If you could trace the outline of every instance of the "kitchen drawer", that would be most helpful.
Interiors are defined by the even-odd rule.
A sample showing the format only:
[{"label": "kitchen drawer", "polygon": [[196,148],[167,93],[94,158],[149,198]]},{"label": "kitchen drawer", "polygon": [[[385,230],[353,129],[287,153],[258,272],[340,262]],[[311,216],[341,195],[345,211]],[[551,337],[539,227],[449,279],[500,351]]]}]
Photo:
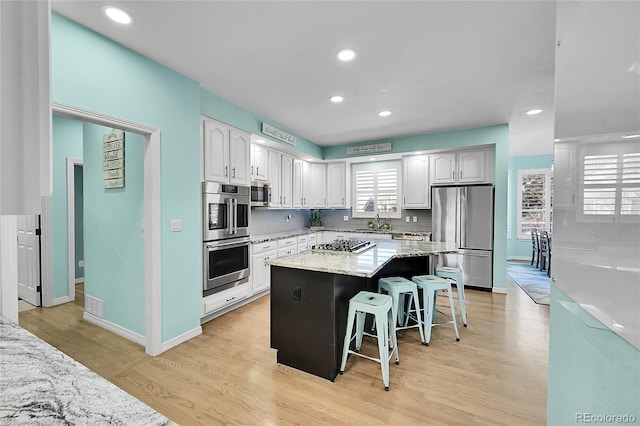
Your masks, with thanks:
[{"label": "kitchen drawer", "polygon": [[251,291],[251,286],[247,284],[242,284],[232,288],[203,298],[202,301],[202,315],[203,317],[211,313],[240,301],[249,296]]},{"label": "kitchen drawer", "polygon": [[297,245],[293,246],[278,249],[277,254],[278,257],[282,257],[292,255],[297,253]]},{"label": "kitchen drawer", "polygon": [[297,245],[297,237],[293,237],[289,238],[283,239],[277,241],[277,246],[279,250],[285,248],[289,247],[293,247]]},{"label": "kitchen drawer", "polygon": [[259,254],[268,251],[277,249],[277,242],[275,241],[269,241],[267,242],[253,244],[252,249],[252,254]]},{"label": "kitchen drawer", "polygon": [[300,253],[308,251],[310,246],[309,247],[308,243],[304,243],[302,244],[298,244],[297,248],[297,252]]},{"label": "kitchen drawer", "polygon": [[308,235],[301,235],[297,237],[297,243],[298,245],[302,244],[306,244],[308,240]]},{"label": "kitchen drawer", "polygon": [[317,240],[317,233],[312,233],[314,234],[308,234],[307,237],[307,241],[309,245],[311,245],[316,244]]}]

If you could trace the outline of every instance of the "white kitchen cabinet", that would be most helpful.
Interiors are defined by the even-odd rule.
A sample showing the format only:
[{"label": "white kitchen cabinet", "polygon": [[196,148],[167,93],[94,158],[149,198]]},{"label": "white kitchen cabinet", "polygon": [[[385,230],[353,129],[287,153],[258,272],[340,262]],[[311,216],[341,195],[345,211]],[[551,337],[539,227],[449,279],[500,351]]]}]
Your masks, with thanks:
[{"label": "white kitchen cabinet", "polygon": [[211,119],[203,117],[201,121],[203,130],[204,180],[243,185],[248,185],[250,181],[250,134]]},{"label": "white kitchen cabinet", "polygon": [[304,166],[305,162],[299,159],[293,159],[292,184],[292,208],[303,208],[304,204],[303,183],[304,185]]},{"label": "white kitchen cabinet", "polygon": [[484,149],[465,150],[450,152],[444,152],[436,153],[431,155],[430,170],[431,184],[470,183],[490,183],[492,179],[486,172],[489,167],[488,162],[489,158],[488,149]]},{"label": "white kitchen cabinet", "polygon": [[282,196],[281,207],[286,208],[292,208],[292,201],[293,171],[293,157],[282,154],[281,181],[281,194]]},{"label": "white kitchen cabinet", "polygon": [[270,276],[270,266],[266,262],[277,255],[277,243],[273,241],[261,243],[254,244],[252,248],[251,280],[252,284],[252,293],[255,294],[266,290],[270,288],[271,277]]},{"label": "white kitchen cabinet", "polygon": [[282,154],[276,151],[270,150],[268,152],[268,157],[269,171],[271,195],[270,208],[279,208],[282,204],[282,187],[281,182]]},{"label": "white kitchen cabinet", "polygon": [[242,284],[220,292],[202,298],[202,305],[201,316],[204,317],[214,312],[239,302],[251,295],[251,286],[247,284]]},{"label": "white kitchen cabinet", "polygon": [[327,207],[332,208],[346,208],[346,162],[334,162],[327,164]]},{"label": "white kitchen cabinet", "polygon": [[312,188],[313,176],[313,172],[312,163],[304,161],[302,167],[303,167],[302,176],[302,208],[308,209],[312,207],[314,199],[310,194]]},{"label": "white kitchen cabinet", "polygon": [[303,186],[304,198],[307,198],[307,204],[309,208],[323,208],[327,207],[327,165],[324,163],[310,163],[309,168],[309,172]]},{"label": "white kitchen cabinet", "polygon": [[402,187],[403,195],[402,208],[409,209],[430,209],[429,160],[429,155],[414,155],[408,156],[402,158],[402,163],[403,183]]},{"label": "white kitchen cabinet", "polygon": [[268,181],[268,150],[266,147],[259,144],[251,144],[251,176],[252,180],[261,181]]}]

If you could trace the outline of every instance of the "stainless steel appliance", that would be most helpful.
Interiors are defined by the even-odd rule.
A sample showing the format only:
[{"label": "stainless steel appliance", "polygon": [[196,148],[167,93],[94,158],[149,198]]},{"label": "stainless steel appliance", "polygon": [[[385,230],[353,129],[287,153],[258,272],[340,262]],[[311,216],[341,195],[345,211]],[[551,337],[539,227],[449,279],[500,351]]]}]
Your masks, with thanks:
[{"label": "stainless steel appliance", "polygon": [[458,247],[458,254],[444,254],[444,266],[460,267],[463,271],[466,286],[491,289],[493,282],[493,231],[494,209],[494,189],[492,185],[471,185],[467,186],[450,186],[432,187],[432,241],[439,242],[456,242]]},{"label": "stainless steel appliance", "polygon": [[206,296],[235,286],[248,283],[250,272],[250,260],[249,255],[250,237],[244,237],[236,239],[227,239],[220,241],[204,243],[204,257],[203,261],[204,269],[204,274],[203,295]]},{"label": "stainless steel appliance", "polygon": [[334,242],[313,245],[311,249],[312,252],[317,252],[321,253],[328,252],[338,252],[342,254],[358,254],[376,246],[375,242],[368,240],[335,240]]},{"label": "stainless steel appliance", "polygon": [[251,206],[267,207],[270,203],[271,199],[271,189],[269,184],[265,182],[253,181],[252,180],[250,189],[251,199]]},{"label": "stainless steel appliance", "polygon": [[211,241],[229,238],[236,238],[249,236],[249,216],[250,208],[249,187],[243,186],[222,184],[213,182],[203,182],[203,241]]},{"label": "stainless steel appliance", "polygon": [[249,248],[250,244],[249,232],[250,192],[249,187],[223,184],[212,182],[203,182],[203,295],[206,296],[239,285],[248,283],[250,268]]}]

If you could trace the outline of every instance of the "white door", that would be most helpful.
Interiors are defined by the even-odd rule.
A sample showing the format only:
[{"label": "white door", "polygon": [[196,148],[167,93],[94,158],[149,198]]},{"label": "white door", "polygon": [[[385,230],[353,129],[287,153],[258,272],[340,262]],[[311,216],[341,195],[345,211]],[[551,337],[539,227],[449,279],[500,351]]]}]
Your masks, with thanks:
[{"label": "white door", "polygon": [[312,194],[309,195],[314,198],[312,205],[313,208],[327,207],[327,168],[326,164],[312,163]]},{"label": "white door", "polygon": [[223,124],[210,120],[203,120],[204,132],[203,136],[204,152],[204,177],[205,181],[213,181],[225,183],[229,182],[229,165],[228,161],[229,137],[229,128]]},{"label": "white door", "polygon": [[229,175],[229,182],[240,185],[249,185],[250,181],[250,134],[231,128],[229,134],[229,162],[230,166]]},{"label": "white door", "polygon": [[281,207],[282,203],[282,189],[281,185],[282,163],[282,155],[275,151],[270,150],[268,154],[269,168],[269,174],[271,190],[271,198],[270,207]]},{"label": "white door", "polygon": [[341,162],[339,163],[329,163],[327,166],[327,189],[328,207],[337,208],[344,208],[346,205],[346,163]]},{"label": "white door", "polygon": [[292,208],[302,208],[304,195],[303,194],[304,162],[298,159],[294,159],[293,164],[293,172],[292,195]]},{"label": "white door", "polygon": [[252,150],[253,158],[252,167],[253,179],[263,181],[268,181],[268,152],[266,148],[262,146],[257,145],[253,145]]},{"label": "white door", "polygon": [[284,154],[282,158],[281,191],[282,197],[282,207],[288,208],[292,208],[292,204],[293,166],[293,158]]},{"label": "white door", "polygon": [[430,186],[428,180],[429,158],[426,154],[414,156],[403,157],[403,208],[412,209],[422,209],[430,207],[429,197],[430,193]]},{"label": "white door", "polygon": [[478,182],[485,182],[485,150],[476,150],[478,151],[459,152],[458,164],[459,172],[459,182],[463,183]]},{"label": "white door", "polygon": [[40,242],[39,215],[22,215],[18,217],[18,297],[35,306],[41,306],[40,287]]},{"label": "white door", "polygon": [[455,174],[456,170],[456,153],[437,153],[431,156],[431,181],[433,184],[448,183],[452,183],[456,182],[456,178]]}]

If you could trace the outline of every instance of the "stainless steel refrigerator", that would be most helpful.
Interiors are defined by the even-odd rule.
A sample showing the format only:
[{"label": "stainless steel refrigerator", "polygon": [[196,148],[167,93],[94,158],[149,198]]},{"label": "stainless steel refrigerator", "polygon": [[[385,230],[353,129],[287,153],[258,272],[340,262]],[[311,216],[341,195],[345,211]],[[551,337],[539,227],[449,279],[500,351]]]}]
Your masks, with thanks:
[{"label": "stainless steel refrigerator", "polygon": [[459,249],[458,254],[450,254],[444,255],[444,266],[461,267],[464,274],[465,286],[491,289],[493,282],[492,276],[493,266],[493,230],[494,208],[494,190],[493,185],[470,185],[468,186],[450,186],[432,187],[432,241],[439,242],[456,242]]}]

